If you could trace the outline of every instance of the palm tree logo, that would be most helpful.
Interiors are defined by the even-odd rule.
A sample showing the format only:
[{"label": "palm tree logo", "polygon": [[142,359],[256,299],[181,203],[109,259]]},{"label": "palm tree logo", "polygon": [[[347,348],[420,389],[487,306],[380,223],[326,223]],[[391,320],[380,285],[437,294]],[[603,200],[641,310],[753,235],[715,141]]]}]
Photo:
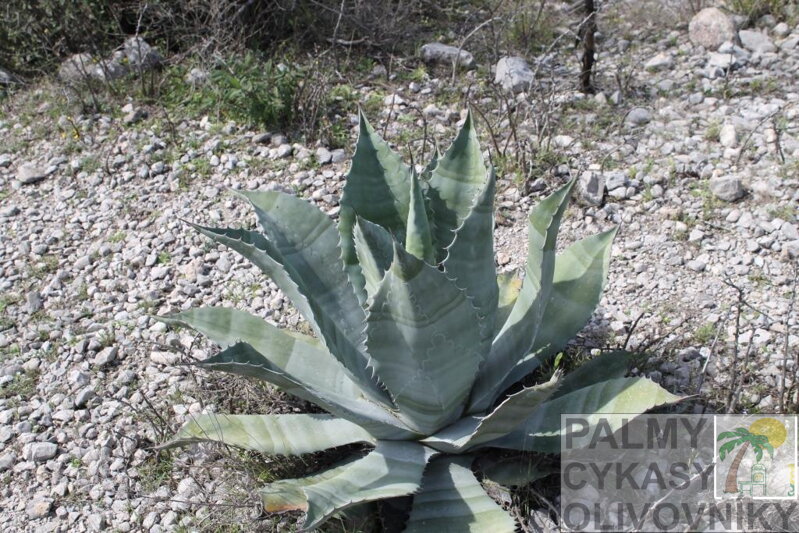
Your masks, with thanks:
[{"label": "palm tree logo", "polygon": [[[724,487],[724,493],[737,493],[742,491],[738,481],[738,471],[749,447],[753,449],[758,466],[762,459],[764,450],[768,452],[773,460],[774,449],[782,445],[787,437],[787,430],[784,424],[774,418],[768,417],[755,420],[748,428],[740,427],[720,433],[717,437],[717,441],[727,440],[719,449],[719,460],[723,462],[731,451],[740,446],[739,450],[730,465]],[[761,464],[759,470],[766,474]]]}]

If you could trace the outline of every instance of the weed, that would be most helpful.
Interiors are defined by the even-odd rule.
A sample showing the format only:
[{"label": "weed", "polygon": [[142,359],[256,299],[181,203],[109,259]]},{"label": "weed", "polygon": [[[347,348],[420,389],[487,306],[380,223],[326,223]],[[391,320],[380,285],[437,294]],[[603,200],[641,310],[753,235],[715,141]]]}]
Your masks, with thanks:
[{"label": "weed", "polygon": [[720,138],[720,133],[721,127],[720,123],[716,121],[713,121],[708,124],[704,134],[704,139],[711,142],[718,142]]},{"label": "weed", "polygon": [[157,263],[162,265],[170,263],[172,258],[168,251],[162,251],[158,254],[157,259]]},{"label": "weed", "polygon": [[39,376],[39,370],[29,372],[18,373],[9,384],[8,382],[3,388],[0,388],[0,399],[7,399],[19,397],[23,400],[27,401],[35,394]]},{"label": "weed", "polygon": [[715,324],[711,323],[705,323],[695,330],[694,335],[694,339],[697,344],[702,345],[707,345],[711,341],[712,341],[716,334],[716,328]]},{"label": "weed", "polygon": [[109,244],[110,243],[118,243],[124,241],[126,237],[126,233],[122,231],[119,231],[115,233],[108,239]]}]

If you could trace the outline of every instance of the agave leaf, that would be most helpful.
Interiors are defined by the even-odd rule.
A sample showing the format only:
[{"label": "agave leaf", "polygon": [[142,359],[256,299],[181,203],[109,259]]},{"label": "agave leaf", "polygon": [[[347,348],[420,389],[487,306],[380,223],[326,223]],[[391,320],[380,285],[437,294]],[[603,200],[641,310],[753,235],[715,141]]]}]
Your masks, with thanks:
[{"label": "agave leaf", "polygon": [[443,451],[453,453],[463,450],[474,448],[482,444],[499,438],[511,432],[523,421],[542,403],[551,397],[557,389],[560,373],[555,373],[549,381],[538,385],[526,388],[510,396],[487,416],[483,417],[465,417],[434,435],[420,441],[430,446]]},{"label": "agave leaf", "polygon": [[384,228],[363,219],[358,219],[354,231],[354,237],[358,259],[365,282],[366,297],[371,297],[376,293],[380,283],[393,260],[394,239]]},{"label": "agave leaf", "polygon": [[601,298],[609,267],[611,247],[617,228],[585,238],[572,244],[556,258],[553,286],[542,322],[546,327],[539,330],[530,354],[520,361],[507,376],[499,388],[500,392],[536,369],[541,363],[557,353],[583,328],[590,318]]},{"label": "agave leaf", "polygon": [[395,245],[394,259],[370,305],[367,321],[367,345],[376,372],[399,408],[401,417],[409,426],[423,434],[430,434],[457,418],[461,412],[481,359],[478,315],[465,293],[447,278],[445,274],[404,251],[399,245]]},{"label": "agave leaf", "polygon": [[264,509],[267,512],[307,511],[308,501],[302,488],[331,479],[343,473],[359,457],[351,457],[336,465],[311,476],[292,479],[283,479],[267,484],[258,491],[261,497]]},{"label": "agave leaf", "polygon": [[[670,393],[650,380],[643,378],[617,378],[588,386],[544,403],[514,431],[499,439],[487,444],[494,447],[546,453],[558,453],[561,449],[561,414],[582,414],[581,419],[587,421],[590,429],[601,420],[607,420],[612,430],[616,431],[635,415],[640,414],[658,406],[679,401],[681,398]],[[587,437],[580,437],[574,432],[568,432],[579,446],[587,443],[591,433],[589,429]]]},{"label": "agave leaf", "polygon": [[432,225],[437,261],[443,261],[446,256],[446,249],[452,242],[456,232],[471,211],[478,194],[485,189],[488,177],[474,127],[471,113],[469,113],[456,139],[444,155],[440,158],[430,177],[427,193],[433,215]]},{"label": "agave leaf", "polygon": [[354,242],[353,230],[358,216],[383,227],[393,235],[399,242],[403,242],[405,235],[405,223],[407,219],[411,201],[410,186],[412,171],[375,131],[364,115],[360,113],[360,130],[355,152],[340,202],[341,208],[338,228],[341,238],[342,259],[355,292],[362,306],[366,301],[367,295],[364,289],[364,279],[359,267]]},{"label": "agave leaf", "polygon": [[561,381],[560,385],[551,398],[553,399],[603,381],[624,377],[629,370],[634,354],[623,350],[605,352],[591,359],[567,374]]},{"label": "agave leaf", "polygon": [[331,219],[311,204],[297,197],[276,191],[241,192],[254,206],[259,221],[273,247],[281,264],[308,301],[316,323],[328,349],[337,356],[362,385],[376,391],[380,391],[366,366],[368,357],[362,352],[364,312],[350,285],[340,257],[339,241],[340,235]]},{"label": "agave leaf", "polygon": [[498,295],[498,306],[495,321],[495,334],[504,325],[514,306],[522,285],[522,281],[515,272],[504,272],[497,275]]},{"label": "agave leaf", "polygon": [[[216,355],[197,364],[203,368],[222,371],[263,380],[273,384],[288,393],[311,402],[336,415],[359,425],[378,438],[413,438],[415,434],[387,410],[374,403],[363,398],[362,391],[342,373],[334,374],[342,368],[332,368],[324,364],[315,365],[313,361],[301,357],[294,360],[283,369],[274,364],[251,346],[245,343],[239,343],[229,347]],[[305,380],[291,374],[291,370],[296,370]],[[329,374],[325,373],[325,369],[333,371]]]},{"label": "agave leaf", "polygon": [[496,458],[484,456],[478,461],[478,467],[485,477],[491,481],[506,487],[522,486],[559,472],[559,469],[552,465],[543,463],[540,458],[534,459],[527,455]]},{"label": "agave leaf", "polygon": [[[283,264],[281,254],[273,243],[259,233],[253,231],[204,227],[191,224],[196,230],[217,242],[225,245],[238,252],[258,267],[275,282],[310,324],[320,338],[324,339],[329,350],[342,364],[349,375],[373,401],[391,406],[391,401],[375,381],[366,367],[368,358],[362,351],[362,341],[355,337],[350,337],[354,326],[352,317],[346,318],[341,317],[347,307],[348,298],[344,297],[341,308],[336,307],[335,295],[342,291],[326,290],[318,294],[311,288],[323,282],[315,277],[307,283],[300,279],[301,285],[295,281],[300,277],[295,269],[293,276],[289,274],[289,269]],[[353,295],[352,297],[357,309],[350,309],[354,313],[363,317],[363,312]],[[347,284],[346,278],[342,283]]]},{"label": "agave leaf", "polygon": [[457,229],[454,240],[447,250],[447,255],[443,263],[446,274],[455,280],[456,285],[465,290],[475,306],[481,319],[484,340],[487,348],[494,333],[494,324],[498,302],[499,292],[494,255],[493,231],[494,227],[493,208],[495,181],[492,167],[488,181],[462,225]]},{"label": "agave leaf", "polygon": [[307,501],[307,513],[303,529],[308,530],[318,526],[334,514],[356,504],[381,499],[402,496],[416,492],[419,488],[426,464],[435,455],[434,451],[415,442],[389,441],[378,441],[376,448],[366,456],[347,465],[334,476],[302,487]]},{"label": "agave leaf", "polygon": [[487,495],[471,471],[470,466],[473,460],[471,456],[439,457],[432,461],[425,472],[421,491],[415,495],[412,510],[404,533],[450,532],[455,533],[465,532],[482,533],[514,533],[516,526],[515,520]]},{"label": "agave leaf", "polygon": [[528,253],[524,279],[519,295],[507,320],[495,338],[489,355],[476,381],[469,410],[472,413],[486,410],[502,390],[509,373],[522,357],[532,349],[549,299],[555,267],[556,249],[556,240],[561,218],[566,208],[570,192],[574,184],[573,180],[539,203],[531,212],[528,219]]},{"label": "agave leaf", "polygon": [[374,443],[375,439],[365,430],[352,422],[326,414],[233,415],[215,414],[202,414],[196,416],[184,424],[172,441],[167,443],[162,447],[166,448],[198,442],[216,442],[273,455],[300,455],[359,442]]},{"label": "agave leaf", "polygon": [[433,246],[432,245],[429,221],[425,202],[423,197],[419,179],[414,172],[411,182],[411,200],[408,214],[406,236],[404,241],[406,250],[413,255],[431,264],[435,262]]}]

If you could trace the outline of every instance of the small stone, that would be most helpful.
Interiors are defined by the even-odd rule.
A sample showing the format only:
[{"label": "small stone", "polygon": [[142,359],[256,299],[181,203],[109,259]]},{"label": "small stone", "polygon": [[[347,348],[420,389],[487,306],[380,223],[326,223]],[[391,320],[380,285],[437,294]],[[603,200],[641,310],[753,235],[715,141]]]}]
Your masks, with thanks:
[{"label": "small stone", "polygon": [[520,57],[504,57],[497,62],[494,83],[501,85],[504,90],[516,93],[529,90],[534,80],[534,73],[530,68],[526,60]]},{"label": "small stone", "polygon": [[13,205],[8,205],[0,208],[0,217],[9,218],[13,217],[17,215],[21,212],[17,206]]},{"label": "small stone", "polygon": [[277,148],[276,153],[277,158],[285,158],[290,156],[293,152],[293,147],[287,143],[282,145]]},{"label": "small stone", "polygon": [[581,174],[577,184],[578,200],[587,205],[592,206],[598,206],[602,205],[605,189],[605,179],[603,175],[597,172],[590,171],[586,171]]},{"label": "small stone", "polygon": [[664,70],[672,68],[674,61],[671,55],[665,52],[661,52],[650,59],[646,62],[644,66],[646,70],[651,71],[655,71]]},{"label": "small stone", "polygon": [[38,462],[43,462],[53,458],[57,454],[58,448],[57,444],[48,442],[36,442],[28,445],[25,456],[27,460]]},{"label": "small stone", "polygon": [[731,148],[736,146],[738,141],[737,132],[734,124],[728,123],[722,126],[719,133],[719,141],[722,145],[726,147]]},{"label": "small stone", "polygon": [[0,457],[0,472],[8,470],[12,468],[16,462],[17,457],[12,451],[1,456]]},{"label": "small stone", "polygon": [[394,106],[400,106],[406,104],[405,100],[397,94],[390,94],[385,97],[383,101],[384,105],[389,107]]},{"label": "small stone", "polygon": [[347,160],[347,152],[343,149],[336,149],[331,152],[331,163],[336,164],[343,162]]},{"label": "small stone", "polygon": [[264,133],[257,134],[252,137],[252,142],[255,144],[269,144],[273,135],[269,132]]},{"label": "small stone", "polygon": [[137,108],[128,112],[123,118],[123,123],[126,125],[131,125],[147,117],[147,111],[141,108]]},{"label": "small stone", "polygon": [[178,353],[167,351],[153,351],[150,355],[151,361],[157,364],[168,366],[173,366],[179,361],[180,357]]},{"label": "small stone", "polygon": [[207,82],[210,76],[208,71],[200,68],[194,67],[187,73],[185,79],[188,84],[196,86],[203,85]]},{"label": "small stone", "polygon": [[428,63],[437,63],[452,66],[457,60],[457,65],[464,68],[469,69],[473,68],[475,64],[473,55],[467,51],[460,49],[456,47],[439,43],[427,43],[421,47],[420,54],[423,60]]},{"label": "small stone", "polygon": [[87,521],[88,527],[90,531],[101,531],[105,530],[107,526],[106,521],[104,516],[100,514],[93,514],[88,517]]},{"label": "small stone", "polygon": [[88,403],[95,395],[94,391],[89,387],[88,387],[81,390],[76,396],[74,402],[75,408],[84,408]]},{"label": "small stone", "polygon": [[741,30],[738,34],[743,47],[753,52],[762,54],[775,52],[778,50],[769,37],[763,33],[753,30]]},{"label": "small stone", "polygon": [[37,498],[30,501],[26,506],[26,513],[29,518],[34,519],[42,518],[50,514],[53,504],[52,500],[41,498]]},{"label": "small stone", "polygon": [[722,44],[727,41],[734,41],[736,33],[736,28],[731,18],[718,8],[711,7],[700,10],[692,19],[689,24],[689,37],[691,42],[708,50],[715,50]]},{"label": "small stone", "polygon": [[36,291],[29,291],[26,296],[26,304],[28,312],[32,314],[42,309],[43,305],[41,295]]},{"label": "small stone", "polygon": [[711,192],[718,198],[724,201],[733,202],[743,197],[745,194],[741,179],[733,176],[725,176],[711,179],[709,185]]},{"label": "small stone", "polygon": [[135,36],[127,39],[123,45],[125,55],[131,67],[138,70],[149,70],[159,65],[162,61],[161,55],[141,37]]},{"label": "small stone", "polygon": [[319,147],[316,151],[315,155],[317,163],[323,165],[330,163],[332,159],[332,155],[330,151],[323,147]]},{"label": "small stone", "polygon": [[786,37],[790,32],[790,27],[784,22],[780,22],[773,27],[772,31],[775,36],[780,37]]},{"label": "small stone", "polygon": [[107,347],[103,349],[95,356],[94,361],[94,365],[97,367],[102,368],[108,365],[115,360],[118,350],[119,349],[115,346],[111,347]]},{"label": "small stone", "polygon": [[652,113],[647,109],[642,107],[638,107],[632,109],[625,118],[625,122],[629,125],[634,126],[639,126],[644,125],[648,123],[652,120]]},{"label": "small stone", "polygon": [[16,178],[24,185],[34,184],[43,180],[47,177],[46,171],[38,167],[28,164],[23,164],[17,169]]}]

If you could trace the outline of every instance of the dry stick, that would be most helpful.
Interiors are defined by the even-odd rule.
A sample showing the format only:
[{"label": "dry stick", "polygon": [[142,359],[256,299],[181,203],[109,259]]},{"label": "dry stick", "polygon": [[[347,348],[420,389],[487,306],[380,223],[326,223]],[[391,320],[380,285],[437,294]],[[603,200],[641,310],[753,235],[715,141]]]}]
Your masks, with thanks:
[{"label": "dry stick", "polygon": [[453,61],[453,66],[451,82],[454,85],[458,66],[460,65],[460,54],[465,43],[478,31],[487,25],[497,20],[501,20],[501,17],[493,17],[483,22],[476,27],[460,41],[458,48],[457,53]]},{"label": "dry stick", "polygon": [[733,402],[736,386],[739,349],[739,343],[741,323],[741,319],[744,296],[743,290],[732,282],[729,278],[725,278],[723,282],[737,291],[738,295],[736,306],[735,331],[734,337],[733,356],[730,386],[725,408],[726,412],[729,413]]},{"label": "dry stick", "polygon": [[794,103],[792,102],[779,109],[767,115],[759,121],[755,128],[751,129],[741,146],[740,150],[734,164],[737,167],[744,152],[756,131],[758,131],[763,124],[794,105]]}]

